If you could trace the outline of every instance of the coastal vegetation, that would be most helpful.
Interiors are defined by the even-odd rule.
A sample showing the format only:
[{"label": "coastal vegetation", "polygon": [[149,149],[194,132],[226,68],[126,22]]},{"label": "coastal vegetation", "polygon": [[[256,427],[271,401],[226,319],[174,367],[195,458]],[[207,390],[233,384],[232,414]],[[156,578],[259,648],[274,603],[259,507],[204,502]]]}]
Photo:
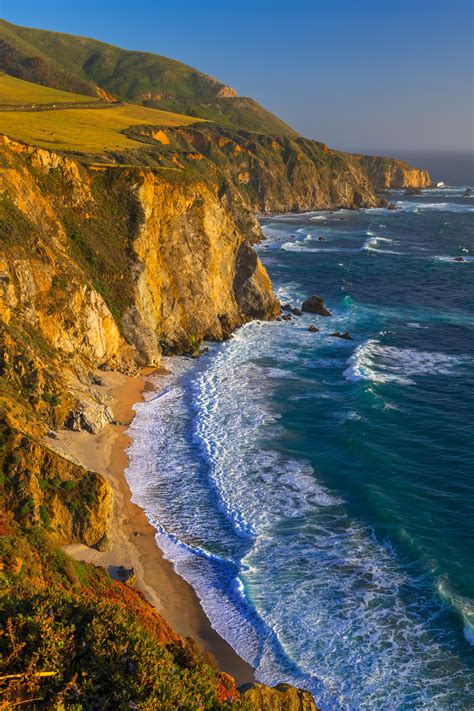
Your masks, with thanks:
[{"label": "coastal vegetation", "polygon": [[112,580],[102,569],[72,560],[52,541],[44,523],[28,527],[20,527],[4,510],[0,519],[0,605],[2,625],[0,636],[0,709],[22,706],[60,709],[121,708],[154,709],[243,709],[251,707],[241,701],[232,679],[217,670],[213,659],[190,641],[177,636],[136,590]]}]

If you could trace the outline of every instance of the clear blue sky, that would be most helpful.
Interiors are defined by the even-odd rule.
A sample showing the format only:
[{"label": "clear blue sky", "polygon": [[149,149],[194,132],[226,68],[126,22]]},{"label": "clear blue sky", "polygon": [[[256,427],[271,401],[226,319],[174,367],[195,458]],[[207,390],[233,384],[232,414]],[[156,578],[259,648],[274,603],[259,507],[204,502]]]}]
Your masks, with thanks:
[{"label": "clear blue sky", "polygon": [[473,3],[467,0],[62,0],[0,0],[0,16],[14,23],[97,38],[126,48],[146,50],[181,60],[233,86],[241,95],[250,95],[302,133],[342,149],[356,150],[431,149],[468,150],[473,148]]}]

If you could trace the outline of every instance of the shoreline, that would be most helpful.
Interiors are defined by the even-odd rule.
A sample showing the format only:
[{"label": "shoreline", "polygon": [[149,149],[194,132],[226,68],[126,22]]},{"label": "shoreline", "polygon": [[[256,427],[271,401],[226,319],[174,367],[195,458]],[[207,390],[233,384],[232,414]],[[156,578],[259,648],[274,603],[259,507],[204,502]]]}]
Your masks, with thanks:
[{"label": "shoreline", "polygon": [[126,432],[135,415],[133,406],[142,400],[144,392],[156,389],[146,377],[152,374],[165,374],[166,370],[149,368],[136,376],[127,376],[113,371],[101,372],[100,376],[106,384],[95,388],[108,399],[115,418],[120,424],[108,424],[97,434],[59,430],[57,440],[47,442],[48,446],[73,459],[89,469],[99,472],[111,485],[113,492],[113,510],[110,522],[110,544],[106,551],[98,551],[81,544],[65,545],[64,550],[74,558],[103,567],[117,580],[117,567],[134,568],[137,587],[172,628],[183,637],[191,637],[217,660],[219,669],[233,676],[238,686],[255,680],[253,670],[214,629],[206,615],[192,586],[179,576],[163,555],[155,540],[155,529],[148,520],[144,511],[131,500],[132,494],[125,475],[128,459],[126,451],[131,439]]}]

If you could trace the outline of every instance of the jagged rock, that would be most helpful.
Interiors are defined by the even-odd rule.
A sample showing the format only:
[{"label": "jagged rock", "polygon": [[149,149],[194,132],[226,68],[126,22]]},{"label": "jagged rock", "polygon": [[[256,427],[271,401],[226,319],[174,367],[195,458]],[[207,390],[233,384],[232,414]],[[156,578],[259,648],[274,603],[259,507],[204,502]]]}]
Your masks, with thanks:
[{"label": "jagged rock", "polygon": [[302,312],[299,308],[295,307],[294,307],[290,304],[286,304],[282,306],[282,310],[285,311],[289,312],[294,315],[297,316],[301,316]]},{"label": "jagged rock", "polygon": [[[321,235],[319,236],[318,237],[318,241],[327,241],[325,237]],[[339,218],[342,219],[344,218]]]},{"label": "jagged rock", "polygon": [[93,434],[100,432],[105,425],[113,422],[114,418],[111,409],[101,401],[86,397],[86,395],[81,394],[76,400],[73,408],[66,417],[64,425],[66,429],[70,429],[74,431],[86,431]]},{"label": "jagged rock", "polygon": [[302,305],[302,309],[303,311],[323,316],[332,316],[331,312],[325,308],[324,301],[321,297],[314,295],[305,300]]},{"label": "jagged rock", "polygon": [[310,332],[314,333],[319,331],[319,330],[315,325],[311,324],[308,328],[307,330]]},{"label": "jagged rock", "polygon": [[466,262],[467,260],[462,256],[458,256],[453,259],[453,261],[458,262]]},{"label": "jagged rock", "polygon": [[348,333],[350,332],[346,331],[342,333],[338,331],[335,332],[331,334],[330,335],[330,336],[340,338],[346,340],[353,340],[353,337]]},{"label": "jagged rock", "polygon": [[251,683],[241,686],[239,689],[244,701],[249,703],[252,709],[256,711],[318,711],[313,698],[310,692],[305,690],[299,689],[286,684],[279,684],[275,687],[271,687],[258,683]]},{"label": "jagged rock", "polygon": [[472,195],[472,191],[471,188],[466,188],[463,194],[463,197],[470,197]]}]

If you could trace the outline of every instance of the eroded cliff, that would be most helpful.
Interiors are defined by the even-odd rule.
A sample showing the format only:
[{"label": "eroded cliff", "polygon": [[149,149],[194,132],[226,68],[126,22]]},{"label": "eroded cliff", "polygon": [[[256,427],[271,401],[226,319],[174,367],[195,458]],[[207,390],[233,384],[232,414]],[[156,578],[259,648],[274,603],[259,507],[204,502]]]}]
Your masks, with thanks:
[{"label": "eroded cliff", "polygon": [[[111,418],[106,406],[88,389],[94,368],[103,367],[132,371],[141,366],[158,364],[162,352],[194,352],[204,338],[220,340],[250,318],[272,318],[279,308],[266,273],[249,244],[258,237],[258,224],[244,206],[229,208],[219,197],[219,185],[207,179],[163,169],[93,166],[85,167],[63,156],[15,143],[4,138],[1,145],[0,198],[1,221],[0,280],[0,311],[3,339],[2,379],[24,390],[25,400],[36,390],[36,402],[30,401],[32,417],[50,425],[61,423],[94,431]],[[10,411],[18,399],[9,392],[7,398]]]}]

